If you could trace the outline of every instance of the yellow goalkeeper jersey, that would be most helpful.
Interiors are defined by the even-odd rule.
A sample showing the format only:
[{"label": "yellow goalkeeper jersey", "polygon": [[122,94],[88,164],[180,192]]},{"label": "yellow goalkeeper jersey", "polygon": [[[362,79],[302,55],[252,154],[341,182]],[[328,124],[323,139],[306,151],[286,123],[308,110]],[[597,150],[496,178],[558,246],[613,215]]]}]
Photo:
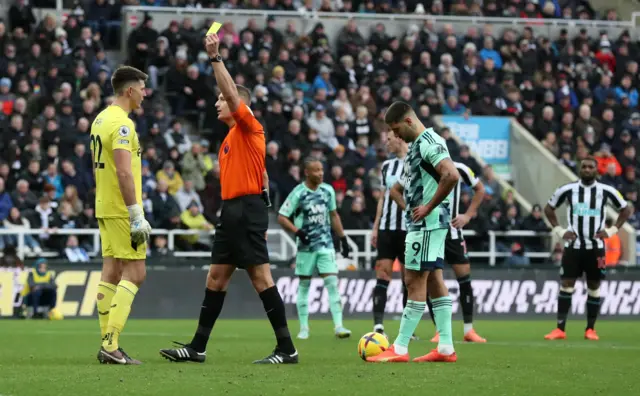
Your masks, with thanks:
[{"label": "yellow goalkeeper jersey", "polygon": [[114,150],[121,149],[131,152],[131,168],[135,186],[136,202],[141,205],[142,192],[141,171],[141,149],[139,139],[133,122],[122,108],[112,104],[98,114],[92,125],[91,132],[91,148],[94,164],[96,187],[96,218],[128,218],[129,214],[123,199],[119,186],[114,158]]}]

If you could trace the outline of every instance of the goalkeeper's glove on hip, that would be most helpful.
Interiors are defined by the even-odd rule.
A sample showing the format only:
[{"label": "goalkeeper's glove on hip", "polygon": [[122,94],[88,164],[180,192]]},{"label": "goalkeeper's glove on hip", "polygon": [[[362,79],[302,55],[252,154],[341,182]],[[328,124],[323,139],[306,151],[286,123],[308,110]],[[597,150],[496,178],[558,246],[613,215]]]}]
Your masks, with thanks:
[{"label": "goalkeeper's glove on hip", "polygon": [[129,214],[131,239],[133,243],[140,244],[147,242],[149,240],[151,231],[152,230],[150,225],[144,216],[144,211],[141,205],[136,204],[127,207]]}]

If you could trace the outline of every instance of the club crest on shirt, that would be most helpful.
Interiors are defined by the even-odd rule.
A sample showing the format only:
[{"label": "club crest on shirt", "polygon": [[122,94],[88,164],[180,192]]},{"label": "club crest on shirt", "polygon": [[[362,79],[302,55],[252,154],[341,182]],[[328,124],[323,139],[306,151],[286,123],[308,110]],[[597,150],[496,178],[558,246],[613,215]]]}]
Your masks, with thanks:
[{"label": "club crest on shirt", "polygon": [[230,149],[229,145],[227,144],[229,143],[225,143],[223,149],[224,154],[228,154],[228,153]]},{"label": "club crest on shirt", "polygon": [[127,137],[130,133],[130,129],[126,126],[121,126],[119,130],[119,132],[120,136],[125,137]]}]

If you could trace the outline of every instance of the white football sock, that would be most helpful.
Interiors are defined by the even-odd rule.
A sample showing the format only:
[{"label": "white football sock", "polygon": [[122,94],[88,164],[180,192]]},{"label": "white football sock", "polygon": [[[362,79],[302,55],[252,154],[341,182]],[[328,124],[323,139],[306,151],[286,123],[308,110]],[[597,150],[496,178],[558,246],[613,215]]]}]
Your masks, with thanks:
[{"label": "white football sock", "polygon": [[453,345],[445,345],[439,344],[437,348],[438,352],[444,355],[450,355],[454,353],[455,351]]},{"label": "white football sock", "polygon": [[397,344],[394,344],[394,350],[397,354],[402,355],[407,354],[408,352],[408,348],[404,346],[401,346]]},{"label": "white football sock", "polygon": [[464,333],[465,335],[470,331],[473,329],[473,324],[471,323],[464,323]]}]

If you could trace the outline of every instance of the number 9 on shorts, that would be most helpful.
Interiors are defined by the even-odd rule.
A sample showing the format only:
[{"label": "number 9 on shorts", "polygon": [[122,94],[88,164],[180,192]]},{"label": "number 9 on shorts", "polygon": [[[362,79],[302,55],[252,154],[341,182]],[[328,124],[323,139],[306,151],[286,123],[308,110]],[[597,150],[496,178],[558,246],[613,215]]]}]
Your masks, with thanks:
[{"label": "number 9 on shorts", "polygon": [[411,270],[423,272],[424,271],[432,271],[436,269],[442,269],[444,265],[445,240],[449,229],[435,229],[431,230],[412,231],[407,233],[405,241],[405,268]]}]

